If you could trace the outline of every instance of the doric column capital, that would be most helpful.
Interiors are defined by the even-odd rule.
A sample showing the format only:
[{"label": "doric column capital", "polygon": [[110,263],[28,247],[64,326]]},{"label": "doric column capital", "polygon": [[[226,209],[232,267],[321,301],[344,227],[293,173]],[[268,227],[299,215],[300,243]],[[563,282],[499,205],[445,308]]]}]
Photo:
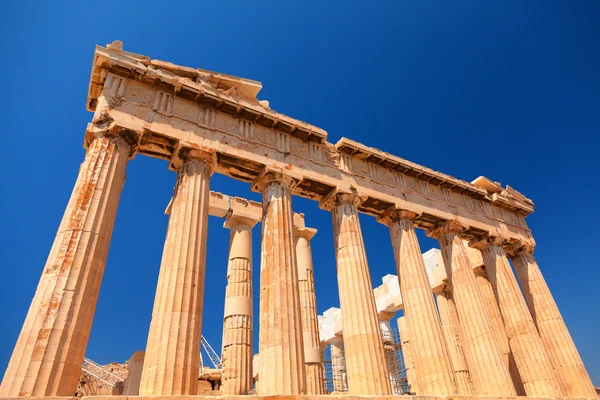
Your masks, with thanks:
[{"label": "doric column capital", "polygon": [[469,242],[469,247],[477,249],[481,251],[491,246],[497,246],[501,247],[505,242],[506,244],[506,239],[502,238],[503,237],[497,236],[486,235],[478,238]]},{"label": "doric column capital", "polygon": [[179,165],[178,172],[180,176],[185,175],[195,175],[195,174],[208,172],[208,176],[212,175],[213,170],[210,163],[207,163],[205,160],[193,158],[188,158]]},{"label": "doric column capital", "polygon": [[119,148],[127,148],[130,152],[133,145],[133,143],[122,136],[113,136],[110,138],[110,142],[114,144]]},{"label": "doric column capital", "polygon": [[377,218],[377,221],[387,226],[391,226],[393,223],[398,222],[402,220],[406,220],[412,222],[420,215],[416,213],[411,211],[396,208],[395,205],[384,212],[381,216]]},{"label": "doric column capital", "polygon": [[439,239],[440,237],[449,233],[453,233],[459,235],[465,230],[469,227],[455,220],[448,220],[450,221],[445,221],[437,225],[432,229],[426,232],[426,236],[434,238]]},{"label": "doric column capital", "polygon": [[252,184],[251,188],[253,191],[262,193],[265,188],[273,184],[285,185],[291,188],[295,187],[299,181],[298,179],[284,173],[283,171],[269,167],[265,167],[261,172],[256,178]]},{"label": "doric column capital", "polygon": [[225,221],[222,227],[229,229],[234,229],[240,226],[246,226],[252,229],[259,222],[255,217],[248,214],[233,212],[227,216]]},{"label": "doric column capital", "polygon": [[171,159],[170,168],[176,171],[187,173],[192,172],[192,169],[199,164],[203,164],[208,170],[210,175],[212,175],[217,166],[216,153],[214,149],[208,148],[195,148],[181,147],[175,151]]},{"label": "doric column capital", "polygon": [[534,251],[535,245],[532,243],[522,241],[515,243],[508,244],[504,247],[506,252],[509,257],[514,258],[522,254],[526,254],[533,255]]},{"label": "doric column capital", "polygon": [[356,191],[348,192],[342,191],[337,188],[335,188],[323,197],[319,203],[319,208],[324,210],[331,211],[335,207],[342,204],[350,204],[357,207],[361,204],[366,200],[366,196],[362,195]]},{"label": "doric column capital", "polygon": [[116,127],[111,124],[107,125],[99,125],[96,123],[89,123],[87,126],[84,141],[84,148],[88,148],[95,139],[101,137],[106,137],[111,138],[111,142],[120,147],[127,147],[129,155],[129,159],[133,159],[137,151],[139,142],[141,138],[141,135],[132,131]]},{"label": "doric column capital", "polygon": [[303,238],[309,241],[312,239],[317,232],[317,229],[313,228],[301,227],[295,226],[294,229],[294,233],[297,238]]}]

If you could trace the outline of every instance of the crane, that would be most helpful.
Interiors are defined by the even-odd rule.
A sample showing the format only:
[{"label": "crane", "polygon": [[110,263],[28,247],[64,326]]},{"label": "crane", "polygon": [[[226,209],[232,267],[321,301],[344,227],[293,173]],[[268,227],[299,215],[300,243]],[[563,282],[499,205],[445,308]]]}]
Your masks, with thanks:
[{"label": "crane", "polygon": [[[220,369],[222,368],[222,363],[220,358],[210,344],[202,334],[201,338],[201,342],[202,346],[208,355],[211,361],[211,362],[215,368]],[[204,368],[204,364],[203,359],[201,353],[201,361],[202,371]]]},{"label": "crane", "polygon": [[[88,358],[84,358],[82,369],[84,372],[98,379],[111,387],[114,387],[116,383],[121,382],[125,379],[106,370],[100,365]],[[222,361],[205,337],[202,334],[201,339],[201,344],[205,351],[208,355],[214,368],[221,369],[222,367]],[[204,364],[202,354],[200,354],[201,364],[201,372],[204,368]]]},{"label": "crane", "polygon": [[82,370],[86,373],[94,377],[103,382],[111,387],[114,387],[116,383],[121,382],[125,379],[117,375],[112,373],[105,369],[101,366],[88,358],[84,358],[84,361],[82,366]]}]

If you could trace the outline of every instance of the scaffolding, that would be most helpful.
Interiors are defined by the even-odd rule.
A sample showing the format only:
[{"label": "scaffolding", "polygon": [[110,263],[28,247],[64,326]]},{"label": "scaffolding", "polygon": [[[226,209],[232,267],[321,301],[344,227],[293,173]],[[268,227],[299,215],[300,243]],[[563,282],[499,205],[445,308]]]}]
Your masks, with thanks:
[{"label": "scaffolding", "polygon": [[75,396],[79,398],[85,396],[120,395],[123,389],[124,377],[123,377],[112,372],[108,369],[111,365],[102,366],[88,358],[84,358],[81,374]]},{"label": "scaffolding", "polygon": [[[214,368],[219,369],[223,368],[221,358],[217,354],[213,348],[203,335],[201,337],[201,345],[202,347],[208,355]],[[203,372],[205,367],[204,360],[201,352],[200,357],[201,367],[200,371]]]},{"label": "scaffolding", "polygon": [[330,350],[332,370],[332,376],[333,388],[334,392],[343,393],[348,392],[345,355],[342,342],[340,342],[336,352]]},{"label": "scaffolding", "polygon": [[384,346],[384,351],[385,359],[388,370],[393,395],[410,394],[410,389],[406,375],[406,369],[402,353],[400,337],[397,329],[390,326],[386,329],[382,329],[382,339]]},{"label": "scaffolding", "polygon": [[330,350],[329,346],[326,346],[323,355],[323,370],[325,390],[326,393],[331,394],[333,391],[333,381],[332,366],[330,354]]},{"label": "scaffolding", "polygon": [[[389,327],[382,331],[382,340],[384,345],[385,359],[388,369],[393,395],[410,394],[410,389],[406,376],[406,370],[402,353],[400,337],[397,328],[393,328]],[[339,393],[348,392],[345,359],[343,348],[333,352],[331,350],[331,344],[324,348],[324,357],[323,361],[325,388],[326,392],[330,394],[334,392]]]},{"label": "scaffolding", "polygon": [[[336,345],[330,344],[325,348],[324,355],[324,362],[325,388],[328,393],[344,393],[348,391],[347,381],[346,366],[344,352],[341,341]],[[332,346],[334,346],[336,350],[332,351]]]},{"label": "scaffolding", "polygon": [[124,381],[124,378],[109,371],[102,366],[96,363],[88,358],[84,358],[82,369],[83,373],[87,374],[97,379],[107,385],[111,387],[115,386],[119,383]]}]

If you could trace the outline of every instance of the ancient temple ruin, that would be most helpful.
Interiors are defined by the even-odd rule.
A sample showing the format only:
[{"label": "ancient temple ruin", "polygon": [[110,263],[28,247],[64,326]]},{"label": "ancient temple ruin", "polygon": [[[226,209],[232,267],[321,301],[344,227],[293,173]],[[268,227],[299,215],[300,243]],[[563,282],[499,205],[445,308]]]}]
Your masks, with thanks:
[{"label": "ancient temple ruin", "polygon": [[[95,49],[86,108],[95,114],[84,135],[85,158],[0,388],[0,398],[73,396],[78,385],[127,165],[134,157],[144,155],[164,159],[177,174],[151,322],[137,393],[141,396],[198,395],[208,214],[222,216],[231,234],[223,334],[222,374],[219,389],[222,395],[325,395],[322,347],[330,346],[335,392],[351,395],[399,396],[395,366],[390,364],[391,354],[400,345],[410,394],[433,396],[472,396],[556,398],[564,397],[597,398],[594,387],[534,257],[535,241],[524,218],[535,210],[532,201],[509,186],[504,187],[482,176],[469,183],[348,139],[330,143],[323,129],[278,113],[256,98],[262,84],[252,80],[173,64],[123,50],[120,41]],[[332,214],[340,309],[333,328],[326,328],[328,315],[317,316],[310,240],[315,233],[292,208],[293,195],[312,199]],[[397,285],[398,295],[390,295],[392,289],[373,290],[358,214],[372,215],[389,228],[398,276],[386,280]],[[262,194],[262,204],[210,192],[210,177],[215,173],[251,183],[253,190]],[[256,317],[252,309],[252,231],[257,222],[261,224],[260,308]],[[439,242],[440,252],[423,257],[414,229],[423,229]],[[401,344],[386,339],[390,315],[402,308],[404,316],[399,321]],[[252,318],[259,320],[259,356],[252,361]]]}]

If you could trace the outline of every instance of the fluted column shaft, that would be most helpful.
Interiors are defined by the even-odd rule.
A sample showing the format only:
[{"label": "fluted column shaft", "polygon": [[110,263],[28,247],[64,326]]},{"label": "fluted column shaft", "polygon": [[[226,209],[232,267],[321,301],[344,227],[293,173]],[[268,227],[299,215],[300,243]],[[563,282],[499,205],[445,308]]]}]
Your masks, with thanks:
[{"label": "fluted column shaft", "polygon": [[513,263],[531,313],[550,360],[553,365],[560,380],[564,395],[570,397],[580,397],[595,398],[595,390],[586,369],[565,323],[547,284],[533,255],[531,248],[519,252],[513,256]]},{"label": "fluted column shaft", "polygon": [[331,357],[332,369],[333,387],[334,391],[339,393],[347,391],[346,368],[344,351],[343,347],[343,343],[341,339],[336,339],[330,342],[330,353]]},{"label": "fluted column shaft", "polygon": [[410,393],[419,394],[417,377],[415,371],[412,353],[412,346],[409,327],[407,325],[405,316],[402,316],[397,319],[397,323],[401,342],[401,347],[407,381],[410,389]]},{"label": "fluted column shaft", "polygon": [[333,221],[334,241],[337,265],[338,286],[344,336],[344,345],[349,393],[355,395],[391,395],[391,389],[378,322],[375,301],[356,204],[356,196],[348,194],[339,194],[332,199],[333,205],[327,208],[331,209]]},{"label": "fluted column shaft", "polygon": [[431,287],[413,223],[414,213],[403,211],[394,211],[387,219],[390,230],[404,310],[404,315],[412,333],[412,355],[415,365],[416,373],[419,377],[419,395],[451,395],[457,393],[457,385],[453,371],[450,355],[444,337],[436,309]]},{"label": "fluted column shaft", "polygon": [[321,355],[315,288],[312,255],[310,241],[316,232],[316,229],[295,227],[295,241],[297,261],[299,286],[302,322],[306,376],[307,394],[325,394],[323,375],[323,365]]},{"label": "fluted column shaft", "polygon": [[179,167],[157,286],[139,392],[141,396],[176,395],[197,395],[200,358],[203,300],[205,279],[206,249],[209,203],[209,186],[212,164],[208,161],[196,159],[188,159]]},{"label": "fluted column shaft", "polygon": [[252,388],[253,371],[252,364],[253,311],[252,306],[252,228],[258,221],[234,215],[227,218],[224,226],[231,230],[225,306],[223,334],[223,347],[222,358],[223,372],[221,390],[224,395],[247,395]]},{"label": "fluted column shaft", "polygon": [[[513,355],[510,349],[509,342],[506,332],[504,323],[493,288],[488,278],[484,267],[478,267],[473,270],[478,288],[484,302],[485,308],[491,323],[492,329],[499,347],[503,355],[505,362],[509,369],[510,374],[517,393],[520,397],[526,395]],[[474,249],[472,251],[478,251]]]},{"label": "fluted column shaft", "polygon": [[279,174],[268,173],[258,184],[263,195],[262,248],[261,252],[260,295],[259,367],[260,395],[285,395],[306,393],[306,381],[304,359],[304,351],[298,281],[298,275],[293,227],[291,196],[291,180]]},{"label": "fluted column shaft", "polygon": [[462,346],[460,342],[460,326],[456,306],[452,297],[452,293],[447,290],[440,290],[436,292],[436,298],[442,327],[449,350],[455,375],[459,393],[461,395],[474,395],[470,375]]},{"label": "fluted column shaft", "polygon": [[473,245],[481,250],[485,264],[488,278],[493,288],[505,325],[506,332],[511,350],[515,360],[526,394],[533,397],[558,397],[562,395],[557,377],[552,365],[549,360],[530,313],[528,309],[505,253],[497,238],[488,238]]},{"label": "fluted column shaft", "polygon": [[121,192],[124,182],[127,162],[131,148],[123,138],[102,136],[94,139],[80,168],[77,180],[57,233],[33,299],[4,376],[0,390],[0,397],[14,397],[71,396],[76,390],[90,333]]},{"label": "fluted column shaft", "polygon": [[480,267],[473,270],[476,282],[481,295],[496,338],[498,344],[503,354],[503,357],[507,366],[509,362],[510,348],[503,319],[491,284],[488,279],[485,269]]},{"label": "fluted column shaft", "polygon": [[469,369],[475,395],[484,396],[512,396],[516,394],[509,372],[492,331],[491,324],[481,298],[464,244],[458,234],[463,228],[450,221],[443,224],[429,235],[438,238],[447,274],[449,280],[461,327],[459,334]]}]

